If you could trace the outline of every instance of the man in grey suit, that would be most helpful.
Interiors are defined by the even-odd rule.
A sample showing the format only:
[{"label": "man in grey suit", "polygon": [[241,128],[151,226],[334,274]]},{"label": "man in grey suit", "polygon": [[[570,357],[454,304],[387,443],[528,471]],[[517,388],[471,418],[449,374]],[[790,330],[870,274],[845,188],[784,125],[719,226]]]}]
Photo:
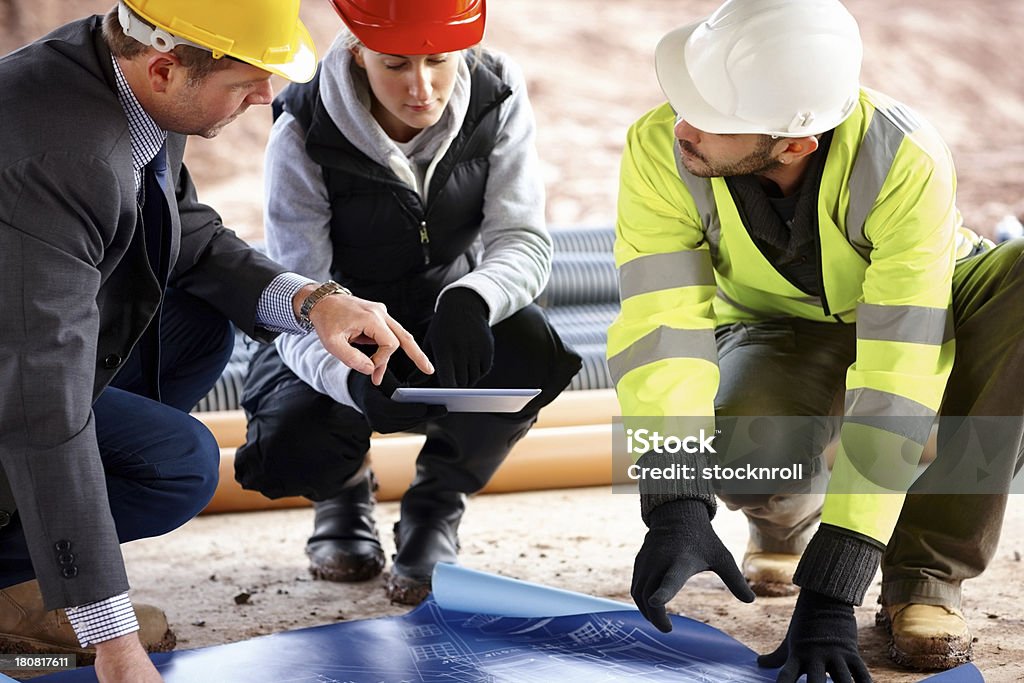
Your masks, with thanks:
[{"label": "man in grey suit", "polygon": [[[313,75],[316,59],[308,33],[298,18],[298,0],[123,0],[108,15],[75,21],[0,60],[0,388],[0,652],[61,651],[93,652],[100,681],[160,681],[137,636],[139,623],[156,631],[141,635],[151,649],[174,646],[161,614],[133,612],[119,542],[168,532],[191,518],[208,502],[216,485],[218,449],[210,433],[186,413],[210,388],[227,362],[233,339],[231,323],[252,337],[266,342],[279,333],[316,333],[336,358],[380,382],[391,354],[401,347],[425,373],[433,369],[412,338],[377,304],[356,298],[334,283],[317,283],[289,272],[251,249],[221,224],[218,214],[199,202],[182,157],[186,134],[212,136],[251,105],[271,102],[271,73],[302,82]],[[352,346],[353,342],[377,345],[371,358]],[[70,624],[53,616],[62,607]]]}]

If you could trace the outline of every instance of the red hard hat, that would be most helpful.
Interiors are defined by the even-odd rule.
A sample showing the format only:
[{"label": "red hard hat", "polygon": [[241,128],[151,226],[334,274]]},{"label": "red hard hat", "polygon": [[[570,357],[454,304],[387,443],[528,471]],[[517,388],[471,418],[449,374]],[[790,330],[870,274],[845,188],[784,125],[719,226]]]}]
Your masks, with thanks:
[{"label": "red hard hat", "polygon": [[391,54],[431,54],[457,51],[471,47],[482,40],[485,22],[485,0],[330,0],[336,11],[355,36],[367,47],[376,52]]}]

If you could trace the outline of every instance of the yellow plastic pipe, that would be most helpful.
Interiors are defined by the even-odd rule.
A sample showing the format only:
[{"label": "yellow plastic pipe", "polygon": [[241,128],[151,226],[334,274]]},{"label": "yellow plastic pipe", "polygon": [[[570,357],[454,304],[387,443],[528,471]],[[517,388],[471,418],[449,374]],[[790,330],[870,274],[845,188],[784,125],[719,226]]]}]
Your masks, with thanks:
[{"label": "yellow plastic pipe", "polygon": [[[516,446],[483,492],[504,492],[603,485],[610,484],[612,479],[612,450],[611,419],[619,412],[614,390],[568,391],[541,411],[536,425]],[[197,413],[193,415],[210,428],[221,447],[220,480],[213,498],[203,513],[210,513],[287,508],[309,505],[309,501],[299,497],[270,500],[256,492],[243,490],[234,478],[234,457],[236,448],[245,442],[245,418],[242,410]],[[379,482],[378,500],[398,500],[409,485],[415,473],[415,460],[424,439],[422,435],[376,435],[372,436],[370,456]]]},{"label": "yellow plastic pipe", "polygon": [[[532,429],[515,447],[483,492],[490,493],[606,485],[612,482],[612,432],[610,420],[604,424]],[[380,484],[377,494],[378,501],[398,500],[410,484],[415,472],[415,460],[425,437],[416,434],[373,439],[370,454],[373,468]],[[220,481],[213,498],[203,513],[212,513],[287,508],[309,505],[309,500],[299,497],[270,500],[256,492],[243,490],[234,478],[234,448],[221,449]]]}]

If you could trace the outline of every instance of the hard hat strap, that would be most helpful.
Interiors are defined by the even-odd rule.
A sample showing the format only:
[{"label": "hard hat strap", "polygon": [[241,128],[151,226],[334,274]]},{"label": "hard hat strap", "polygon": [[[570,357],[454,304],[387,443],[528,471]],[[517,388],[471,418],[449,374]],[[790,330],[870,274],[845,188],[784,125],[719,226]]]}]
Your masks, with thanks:
[{"label": "hard hat strap", "polygon": [[163,53],[169,52],[179,45],[185,45],[197,48],[212,53],[215,59],[224,55],[218,54],[212,49],[173,35],[161,28],[149,25],[130,9],[123,1],[118,1],[118,18],[124,32],[128,36]]}]

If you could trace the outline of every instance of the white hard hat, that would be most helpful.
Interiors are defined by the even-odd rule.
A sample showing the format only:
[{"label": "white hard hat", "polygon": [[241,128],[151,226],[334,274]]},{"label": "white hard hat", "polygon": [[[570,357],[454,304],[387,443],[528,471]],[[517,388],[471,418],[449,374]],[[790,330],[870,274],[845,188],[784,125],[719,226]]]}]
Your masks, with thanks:
[{"label": "white hard hat", "polygon": [[655,57],[657,75],[662,89],[676,113],[697,129],[718,134],[753,133],[792,137],[820,134],[839,125],[853,110],[858,100],[862,45],[856,21],[838,0],[728,0],[708,18],[670,32],[657,45]]}]

